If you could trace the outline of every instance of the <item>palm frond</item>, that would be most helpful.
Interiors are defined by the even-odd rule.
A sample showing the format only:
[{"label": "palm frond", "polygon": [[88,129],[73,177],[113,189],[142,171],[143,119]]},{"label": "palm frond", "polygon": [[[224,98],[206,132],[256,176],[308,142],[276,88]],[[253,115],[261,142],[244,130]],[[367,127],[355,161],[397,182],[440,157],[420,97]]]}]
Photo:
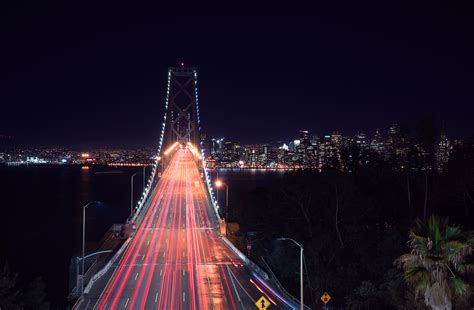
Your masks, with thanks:
[{"label": "palm frond", "polygon": [[465,281],[458,277],[450,277],[449,280],[449,285],[452,290],[453,293],[460,296],[464,296],[468,294],[469,292],[469,286]]},{"label": "palm frond", "polygon": [[419,219],[416,219],[415,221],[415,225],[412,231],[415,232],[420,235],[426,235],[426,226],[424,222]]},{"label": "palm frond", "polygon": [[408,268],[416,265],[420,265],[420,261],[418,256],[413,254],[404,254],[402,255],[394,261],[394,264],[399,268]]},{"label": "palm frond", "polygon": [[454,241],[449,241],[444,243],[442,246],[443,256],[444,256],[452,263],[456,266],[463,258],[469,255],[472,251],[472,247],[467,244],[466,243],[461,241],[453,240]]},{"label": "palm frond", "polygon": [[404,274],[407,281],[408,282],[417,285],[422,284],[426,286],[428,283],[429,278],[429,274],[428,270],[424,267],[420,265],[421,266],[417,266],[410,268],[406,269]]},{"label": "palm frond", "polygon": [[446,226],[445,230],[445,234],[444,238],[448,241],[455,240],[459,239],[463,237],[463,233],[459,226]]},{"label": "palm frond", "polygon": [[474,264],[464,263],[462,263],[457,266],[457,269],[460,273],[465,274],[474,273]]},{"label": "palm frond", "polygon": [[443,242],[443,236],[442,238],[441,228],[438,221],[437,223],[434,223],[432,228],[433,230],[433,234],[434,250],[435,252],[439,251],[440,248]]},{"label": "palm frond", "polygon": [[417,280],[411,279],[414,281],[410,281],[408,278],[407,281],[408,283],[414,286],[415,294],[415,299],[418,298],[418,297],[420,293],[424,293],[427,288],[429,284],[428,274],[429,273],[420,271],[419,276],[415,279]]},{"label": "palm frond", "polygon": [[472,247],[474,247],[474,235],[473,237],[472,235],[468,237],[466,243],[470,245]]},{"label": "palm frond", "polygon": [[426,255],[428,251],[427,244],[427,238],[424,237],[419,235],[413,231],[411,231],[409,237],[408,246],[412,249],[412,253],[420,256],[424,256]]}]

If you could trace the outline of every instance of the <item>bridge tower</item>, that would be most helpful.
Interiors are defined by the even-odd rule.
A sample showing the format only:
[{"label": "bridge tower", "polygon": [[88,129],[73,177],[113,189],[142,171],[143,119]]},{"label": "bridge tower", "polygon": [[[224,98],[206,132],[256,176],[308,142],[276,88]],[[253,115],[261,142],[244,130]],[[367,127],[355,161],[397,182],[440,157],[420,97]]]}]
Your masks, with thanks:
[{"label": "bridge tower", "polygon": [[184,146],[189,142],[193,144],[198,150],[200,147],[200,137],[199,116],[197,92],[197,68],[181,66],[182,67],[171,67],[168,71],[168,87],[166,113],[166,121],[163,138],[162,151],[164,151],[170,146],[177,142]]}]

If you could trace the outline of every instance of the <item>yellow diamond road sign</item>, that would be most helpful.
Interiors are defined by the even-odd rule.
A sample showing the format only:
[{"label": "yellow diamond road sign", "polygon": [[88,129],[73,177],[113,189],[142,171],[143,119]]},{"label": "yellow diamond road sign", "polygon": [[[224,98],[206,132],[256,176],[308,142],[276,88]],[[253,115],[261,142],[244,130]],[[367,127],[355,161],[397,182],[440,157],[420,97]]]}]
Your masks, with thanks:
[{"label": "yellow diamond road sign", "polygon": [[256,305],[258,309],[263,310],[267,309],[271,304],[270,303],[263,295],[255,304]]},{"label": "yellow diamond road sign", "polygon": [[321,297],[321,300],[325,303],[323,304],[327,304],[330,301],[331,297],[326,291]]}]

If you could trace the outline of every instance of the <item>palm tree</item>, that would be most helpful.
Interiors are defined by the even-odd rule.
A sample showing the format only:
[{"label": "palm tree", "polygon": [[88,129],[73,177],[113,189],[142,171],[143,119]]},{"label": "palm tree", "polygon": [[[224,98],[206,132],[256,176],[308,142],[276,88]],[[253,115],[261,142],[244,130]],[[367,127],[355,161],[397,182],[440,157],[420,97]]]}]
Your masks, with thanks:
[{"label": "palm tree", "polygon": [[469,263],[469,257],[472,253],[474,245],[474,240],[472,232],[463,232],[458,226],[448,226],[448,219],[441,219],[435,216],[431,216],[426,223],[417,219],[415,226],[410,232],[408,244],[411,249],[411,253],[400,256],[395,262],[398,267],[404,269],[404,276],[407,283],[414,286],[416,299],[423,292],[425,304],[435,310],[452,310],[452,300],[468,298],[471,290],[470,286],[462,277],[468,273],[474,271],[474,265]]}]

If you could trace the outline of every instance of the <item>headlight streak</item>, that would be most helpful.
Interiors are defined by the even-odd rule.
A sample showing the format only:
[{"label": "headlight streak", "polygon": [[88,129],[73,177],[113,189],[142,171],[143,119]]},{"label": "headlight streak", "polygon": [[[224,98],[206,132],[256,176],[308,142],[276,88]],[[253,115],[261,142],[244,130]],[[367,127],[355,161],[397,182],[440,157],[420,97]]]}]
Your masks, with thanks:
[{"label": "headlight streak", "polygon": [[[167,168],[153,191],[153,200],[136,232],[99,300],[95,309],[141,309],[145,308],[172,309],[237,309],[235,292],[233,291],[225,265],[244,272],[243,277],[251,277],[244,268],[240,269],[240,260],[218,237],[216,230],[218,220],[213,214],[205,184],[202,180],[191,150],[185,148],[173,153]],[[258,293],[256,288],[249,283],[247,288]],[[262,284],[257,284],[261,289],[267,290]]]},{"label": "headlight streak", "polygon": [[[282,296],[273,289],[267,284],[254,272],[252,272],[252,274],[259,283],[263,286],[275,296],[280,300],[286,304],[286,305],[295,310],[299,309],[297,308],[299,307],[292,304]],[[254,280],[250,280],[251,282]]]}]

